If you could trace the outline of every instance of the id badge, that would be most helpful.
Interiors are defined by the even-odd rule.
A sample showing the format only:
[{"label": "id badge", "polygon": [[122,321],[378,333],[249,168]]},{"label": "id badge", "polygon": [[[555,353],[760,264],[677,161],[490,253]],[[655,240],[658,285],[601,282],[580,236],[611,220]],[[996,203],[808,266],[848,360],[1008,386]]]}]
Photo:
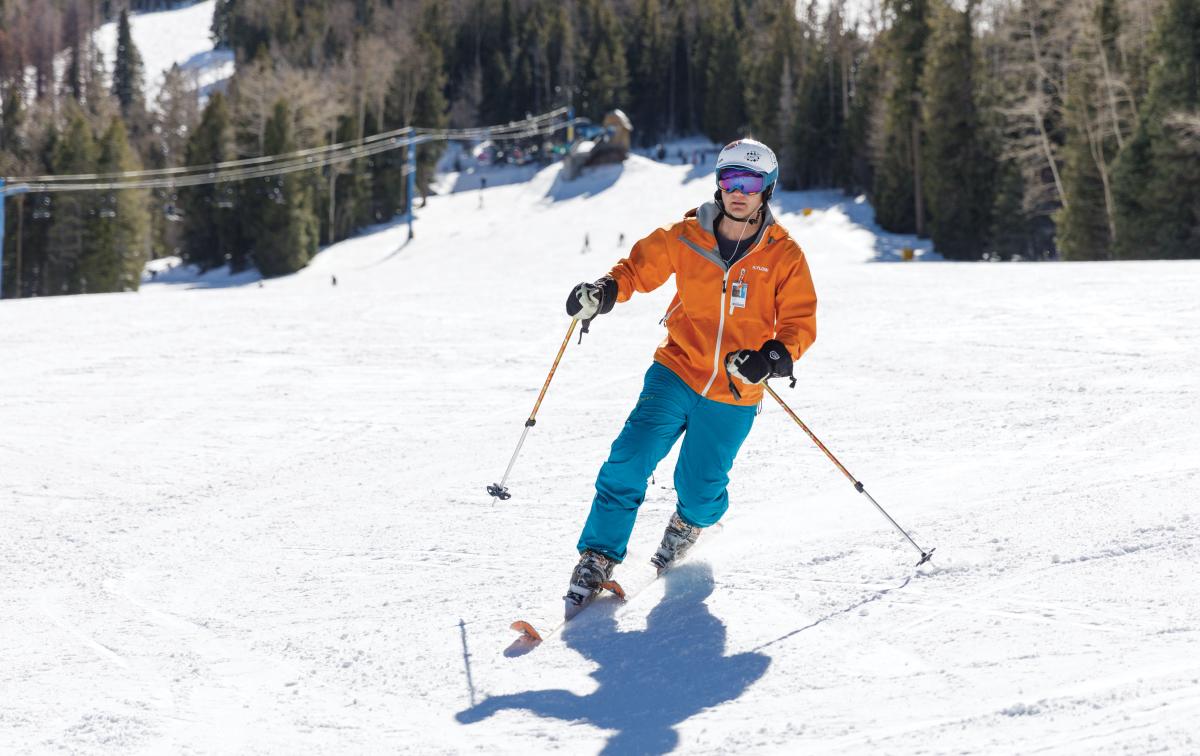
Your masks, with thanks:
[{"label": "id badge", "polygon": [[732,314],[734,308],[745,308],[748,294],[748,285],[743,282],[739,281],[732,284],[730,304],[730,314]]}]

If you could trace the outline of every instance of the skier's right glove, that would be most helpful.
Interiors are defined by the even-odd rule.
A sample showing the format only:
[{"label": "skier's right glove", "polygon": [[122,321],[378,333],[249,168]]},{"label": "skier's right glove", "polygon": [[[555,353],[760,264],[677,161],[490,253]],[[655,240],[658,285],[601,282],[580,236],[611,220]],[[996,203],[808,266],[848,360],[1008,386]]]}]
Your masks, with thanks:
[{"label": "skier's right glove", "polygon": [[764,343],[758,351],[745,349],[730,353],[725,360],[729,375],[747,384],[757,384],[773,377],[786,377],[792,375],[792,358],[786,347],[779,340],[771,339]]},{"label": "skier's right glove", "polygon": [[606,314],[612,310],[615,305],[618,294],[618,287],[616,281],[609,276],[605,276],[593,283],[581,283],[572,289],[566,301],[566,311],[569,316],[578,320],[589,321],[598,315]]}]

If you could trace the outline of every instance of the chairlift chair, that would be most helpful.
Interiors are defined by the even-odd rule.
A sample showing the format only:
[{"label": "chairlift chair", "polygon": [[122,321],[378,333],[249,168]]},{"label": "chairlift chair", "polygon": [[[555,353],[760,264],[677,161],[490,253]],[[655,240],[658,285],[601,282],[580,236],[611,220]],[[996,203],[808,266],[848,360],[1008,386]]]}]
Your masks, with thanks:
[{"label": "chairlift chair", "polygon": [[32,218],[39,220],[49,219],[52,215],[51,210],[52,201],[50,195],[42,195],[35,206],[32,212]]}]

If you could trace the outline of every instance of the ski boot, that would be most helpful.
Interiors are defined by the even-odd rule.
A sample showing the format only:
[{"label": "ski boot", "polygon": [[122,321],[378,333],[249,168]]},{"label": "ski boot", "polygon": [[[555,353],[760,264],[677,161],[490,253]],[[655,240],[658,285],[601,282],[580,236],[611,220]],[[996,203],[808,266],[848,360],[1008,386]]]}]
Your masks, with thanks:
[{"label": "ski boot", "polygon": [[580,609],[589,602],[600,592],[603,586],[611,581],[612,573],[617,562],[599,553],[589,550],[585,550],[573,571],[569,588],[564,598],[570,608]]},{"label": "ski boot", "polygon": [[662,541],[656,552],[651,558],[651,562],[658,570],[660,574],[686,553],[697,540],[703,528],[688,524],[675,512],[666,527]]}]

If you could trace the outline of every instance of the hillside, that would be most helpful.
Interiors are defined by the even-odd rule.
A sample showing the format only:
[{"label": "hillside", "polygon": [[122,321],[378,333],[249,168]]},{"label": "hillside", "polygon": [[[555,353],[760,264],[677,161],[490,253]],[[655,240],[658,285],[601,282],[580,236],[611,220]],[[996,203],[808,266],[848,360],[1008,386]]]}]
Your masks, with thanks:
[{"label": "hillside", "polygon": [[[228,50],[214,50],[210,30],[215,0],[204,0],[169,10],[130,15],[131,34],[144,64],[144,89],[146,102],[153,105],[162,84],[164,71],[176,63],[205,98],[213,86],[219,85],[231,76],[234,70],[233,52]],[[110,66],[116,58],[117,22],[111,21],[100,26],[93,35],[94,41]]]},{"label": "hillside", "polygon": [[[596,471],[637,395],[673,284],[619,306],[567,352],[509,481],[513,499],[494,504],[483,488],[501,476],[568,323],[561,306],[570,285],[602,275],[633,241],[711,195],[711,174],[636,157],[568,184],[552,165],[526,181],[430,198],[406,244],[407,225],[386,226],[324,250],[304,272],[262,283],[150,283],[137,293],[0,301],[0,471],[0,636],[5,664],[0,749],[5,752],[582,752],[679,749],[686,753],[1102,753],[1195,750],[1200,602],[1192,585],[1198,535],[1200,370],[1199,262],[984,264],[889,262],[906,239],[877,234],[866,205],[832,193],[782,193],[776,209],[808,254],[820,300],[818,342],[798,365],[796,390],[779,392],[890,513],[937,556],[915,571],[916,555],[775,405],[765,404],[735,468],[724,535],[613,615],[599,610],[526,657],[505,658],[513,618],[553,605],[565,589]],[[673,506],[670,456],[659,469],[619,575],[640,575]]]}]

